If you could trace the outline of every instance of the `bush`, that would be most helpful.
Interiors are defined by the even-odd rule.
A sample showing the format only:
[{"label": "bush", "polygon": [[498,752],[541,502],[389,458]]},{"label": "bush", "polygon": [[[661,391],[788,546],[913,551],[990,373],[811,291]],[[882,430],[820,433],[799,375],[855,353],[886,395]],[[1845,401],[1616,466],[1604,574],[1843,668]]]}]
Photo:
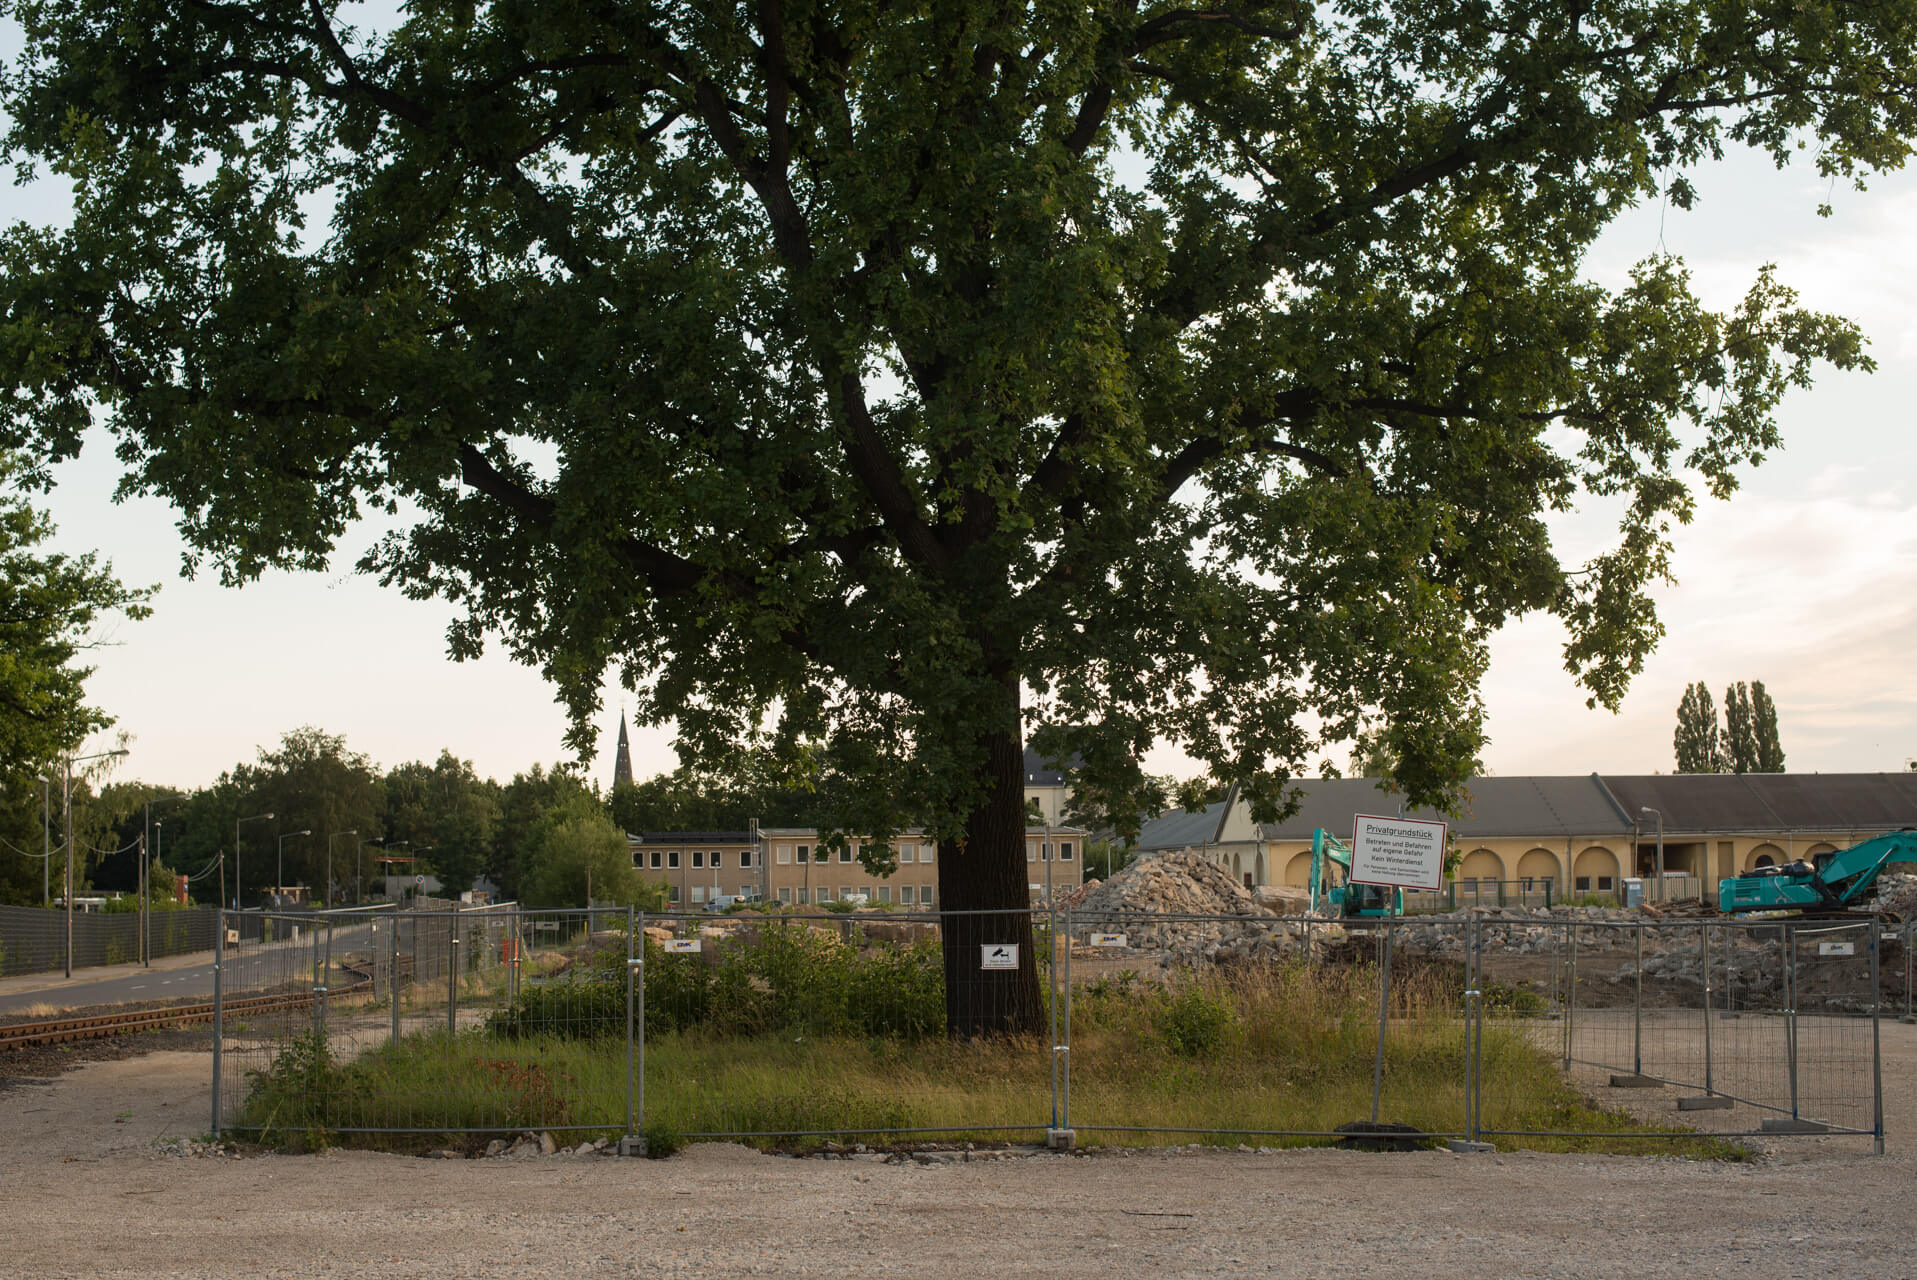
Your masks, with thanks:
[{"label": "bush", "polygon": [[1157,1020],[1160,1033],[1168,1047],[1180,1056],[1196,1058],[1214,1054],[1222,1048],[1236,1020],[1233,1008],[1224,999],[1193,986],[1185,988],[1170,996],[1161,1009]]}]

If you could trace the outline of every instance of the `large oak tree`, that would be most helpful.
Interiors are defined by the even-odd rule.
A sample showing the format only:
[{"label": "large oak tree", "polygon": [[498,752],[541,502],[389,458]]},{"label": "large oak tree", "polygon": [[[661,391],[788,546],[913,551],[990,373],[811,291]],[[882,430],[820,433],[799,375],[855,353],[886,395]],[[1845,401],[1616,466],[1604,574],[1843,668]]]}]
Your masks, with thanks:
[{"label": "large oak tree", "polygon": [[[675,720],[691,762],[712,763],[762,731],[796,760],[819,749],[871,781],[843,817],[866,832],[918,819],[938,834],[945,909],[1023,904],[1021,746],[1083,761],[1087,782],[1121,797],[1154,739],[1174,740],[1272,813],[1292,776],[1329,745],[1371,731],[1411,800],[1444,799],[1479,751],[1485,638],[1509,617],[1544,609],[1569,625],[1565,659],[1599,704],[1614,705],[1661,630],[1644,588],[1667,572],[1668,528],[1776,444],[1775,404],[1817,361],[1864,362],[1853,327],[1804,310],[1762,269],[1741,306],[1715,314],[1694,299],[1680,263],[1653,258],[1616,291],[1583,280],[1581,255],[1618,212],[1659,193],[1686,202],[1685,168],[1733,143],[1787,158],[1807,139],[1820,169],[1841,176],[1902,162],[1916,111],[1912,3],[1494,0],[1385,3],[672,3],[419,0],[386,24],[336,0],[13,0],[27,50],[4,85],[12,149],[74,179],[74,225],[7,239],[0,363],[10,440],[63,456],[103,410],[136,490],[170,498],[194,548],[236,581],[272,565],[316,566],[368,505],[414,516],[366,565],[406,591],[463,605],[451,648],[468,656],[490,635],[550,675],[585,725],[607,669],[620,673],[643,721]],[[954,1027],[1029,1027],[1038,1013],[1034,972],[979,974],[973,943],[1022,937],[1010,915],[945,931]],[[1545,521],[1584,494],[1620,512],[1617,544],[1587,564],[1561,563]]]}]

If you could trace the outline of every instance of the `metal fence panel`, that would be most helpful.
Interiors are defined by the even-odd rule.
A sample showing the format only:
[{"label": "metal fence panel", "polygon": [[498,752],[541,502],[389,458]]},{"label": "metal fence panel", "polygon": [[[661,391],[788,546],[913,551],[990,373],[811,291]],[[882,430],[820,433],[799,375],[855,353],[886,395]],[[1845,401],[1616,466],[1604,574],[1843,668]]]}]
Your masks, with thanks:
[{"label": "metal fence panel", "polygon": [[[61,970],[66,966],[67,917],[63,909],[0,906],[0,978]],[[75,912],[72,918],[74,969],[134,963],[141,959],[140,916],[137,912]],[[151,911],[147,928],[151,957],[156,958],[211,950],[218,912],[216,908],[180,908]]]}]

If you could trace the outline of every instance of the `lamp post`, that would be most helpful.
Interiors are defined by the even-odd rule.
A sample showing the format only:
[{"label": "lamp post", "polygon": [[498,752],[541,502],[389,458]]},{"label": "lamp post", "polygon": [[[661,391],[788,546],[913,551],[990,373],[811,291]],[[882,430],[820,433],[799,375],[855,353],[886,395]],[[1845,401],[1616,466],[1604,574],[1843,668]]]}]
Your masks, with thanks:
[{"label": "lamp post", "polygon": [[312,829],[304,829],[296,832],[281,834],[278,838],[278,850],[276,868],[276,881],[275,893],[276,897],[283,897],[285,887],[283,869],[283,857],[284,843],[286,839],[312,835]]},{"label": "lamp post", "polygon": [[385,889],[388,895],[397,903],[399,899],[399,895],[393,893],[391,882],[392,877],[391,866],[391,850],[396,846],[403,846],[410,847],[411,840],[401,840],[383,839],[376,842],[385,852],[388,856],[382,860],[388,869],[385,878]]},{"label": "lamp post", "polygon": [[1640,808],[1640,815],[1650,815],[1655,817],[1657,825],[1657,842],[1655,871],[1658,899],[1662,901],[1664,894],[1664,832],[1661,810],[1646,806]]},{"label": "lamp post", "polygon": [[66,856],[65,879],[65,975],[69,980],[72,975],[74,873],[74,846],[71,807],[71,783],[72,765],[78,761],[124,756],[129,753],[125,748],[79,756],[69,754],[64,758],[63,781],[63,823],[65,831]]},{"label": "lamp post", "polygon": [[358,833],[355,829],[342,832],[329,833],[326,873],[326,884],[324,890],[325,901],[323,905],[329,909],[331,905],[331,881],[333,842],[341,835],[357,837]]},{"label": "lamp post", "polygon": [[50,908],[50,805],[49,800],[50,778],[44,774],[36,774],[36,780],[42,781],[43,787],[43,908]]},{"label": "lamp post", "polygon": [[246,821],[271,820],[276,816],[271,811],[248,817],[236,818],[235,853],[235,892],[233,900],[234,910],[239,910],[243,898],[240,850],[240,825]]}]

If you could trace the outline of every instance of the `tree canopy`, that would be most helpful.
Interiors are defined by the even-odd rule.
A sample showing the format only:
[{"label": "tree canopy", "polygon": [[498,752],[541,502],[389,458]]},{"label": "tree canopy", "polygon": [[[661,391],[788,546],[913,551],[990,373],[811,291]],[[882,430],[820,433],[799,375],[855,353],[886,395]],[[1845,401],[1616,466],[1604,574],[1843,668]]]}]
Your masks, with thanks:
[{"label": "tree canopy", "polygon": [[1715,707],[1707,685],[1701,681],[1687,685],[1678,707],[1674,743],[1677,773],[1714,773],[1719,771],[1722,760],[1719,730]]},{"label": "tree canopy", "polygon": [[[1619,212],[1650,196],[1690,202],[1685,167],[1739,144],[1843,178],[1902,163],[1917,115],[1913,3],[1700,6],[1685,0],[1584,3],[944,5],[906,10],[849,0],[730,6],[419,1],[386,30],[355,30],[337,0],[168,5],[142,0],[10,0],[27,42],[2,91],[12,151],[76,182],[70,230],[16,229],[3,245],[5,437],[60,458],[102,409],[136,491],[172,500],[191,546],[236,581],[274,565],[317,566],[367,506],[418,514],[364,564],[404,591],[461,605],[451,647],[469,656],[492,636],[551,676],[584,728],[608,668],[632,690],[641,722],[675,721],[689,763],[719,762],[761,736],[792,756],[822,745],[871,784],[848,799],[867,831],[917,819],[945,840],[940,895],[949,908],[1023,903],[1021,748],[1026,739],[1116,795],[1142,788],[1141,753],[1169,739],[1272,815],[1317,754],[1372,729],[1411,804],[1451,796],[1479,751],[1486,637],[1513,616],[1548,610],[1568,625],[1565,661],[1597,704],[1614,707],[1662,630],[1646,588],[1669,573],[1669,529],[1778,443],[1774,408],[1818,363],[1867,364],[1855,327],[1805,310],[1767,268],[1728,312],[1703,306],[1677,260],[1649,258],[1616,290],[1583,279],[1581,255]],[[1616,545],[1584,564],[1559,559],[1545,519],[1584,498],[1619,512]]]}]

